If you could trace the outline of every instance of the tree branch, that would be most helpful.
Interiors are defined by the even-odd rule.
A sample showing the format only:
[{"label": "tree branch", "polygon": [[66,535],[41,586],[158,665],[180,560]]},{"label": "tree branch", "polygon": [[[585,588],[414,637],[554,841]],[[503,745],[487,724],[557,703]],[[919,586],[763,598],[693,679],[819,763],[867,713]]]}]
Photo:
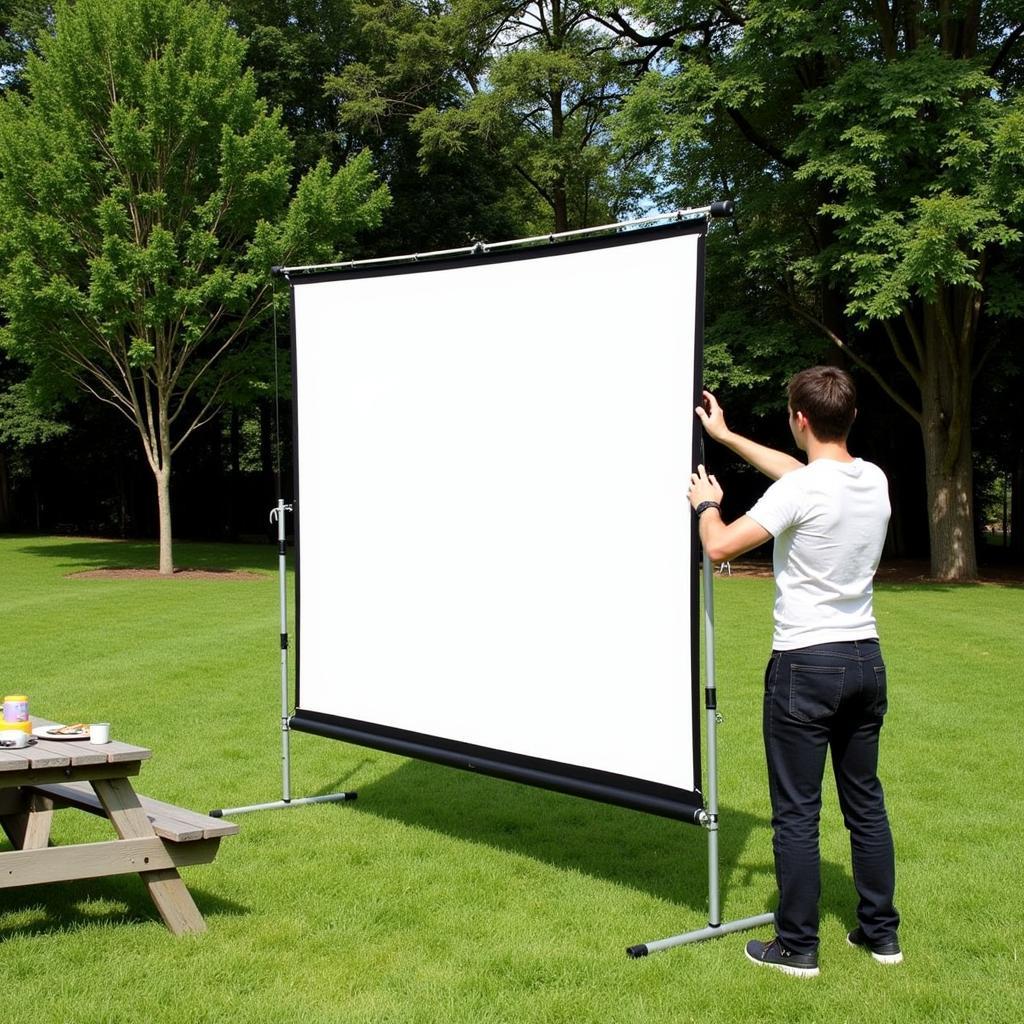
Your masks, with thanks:
[{"label": "tree branch", "polygon": [[554,206],[554,202],[550,193],[541,185],[530,176],[520,165],[516,164],[513,169],[531,185],[549,205]]},{"label": "tree branch", "polygon": [[718,0],[717,6],[724,15],[728,23],[738,27],[744,27],[746,24],[746,19],[733,8],[727,0]]},{"label": "tree branch", "polygon": [[211,420],[221,408],[217,400],[221,391],[230,378],[226,377],[217,382],[210,396],[177,441],[171,446],[170,453],[172,457],[193,432]]},{"label": "tree branch", "polygon": [[743,136],[756,147],[776,161],[793,171],[799,166],[798,162],[788,157],[758,129],[751,124],[739,110],[732,108],[727,108],[727,113],[733,121]]},{"label": "tree branch", "polygon": [[828,327],[818,318],[787,296],[787,300],[792,310],[816,327],[855,363],[871,375],[874,379],[893,400],[918,423],[922,423],[922,414],[893,389],[891,385],[883,376],[846,344],[842,338]]},{"label": "tree branch", "polygon": [[1021,23],[1007,36],[999,50],[988,67],[988,72],[989,76],[995,77],[1001,69],[1009,53],[1024,34],[1024,23]]},{"label": "tree branch", "polygon": [[882,322],[895,353],[900,362],[909,373],[916,386],[920,389],[922,385],[920,368],[911,363],[904,351],[892,322],[887,319]]},{"label": "tree branch", "polygon": [[913,343],[919,364],[923,367],[926,359],[926,351],[924,343],[916,324],[915,324],[910,310],[904,306],[902,312],[903,318],[909,334]]},{"label": "tree branch", "polygon": [[887,61],[894,61],[897,56],[897,41],[893,18],[893,13],[890,9],[887,0],[873,0],[874,16],[879,26],[883,53]]},{"label": "tree branch", "polygon": [[620,36],[624,36],[639,45],[665,48],[673,46],[679,37],[688,29],[684,26],[677,26],[655,35],[647,35],[637,30],[626,20],[617,8],[609,12],[610,23],[595,14],[591,15],[593,20],[604,27]]},{"label": "tree branch", "polygon": [[969,0],[959,23],[957,43],[957,58],[970,60],[974,58],[976,54],[981,12],[981,5],[980,0]]}]

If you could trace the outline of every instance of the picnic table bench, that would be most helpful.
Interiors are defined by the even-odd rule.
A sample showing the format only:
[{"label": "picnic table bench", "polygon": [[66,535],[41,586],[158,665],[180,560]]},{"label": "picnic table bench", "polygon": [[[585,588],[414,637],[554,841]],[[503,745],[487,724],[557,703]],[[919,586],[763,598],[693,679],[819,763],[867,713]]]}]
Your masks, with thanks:
[{"label": "picnic table bench", "polygon": [[[139,873],[167,927],[175,934],[205,931],[205,923],[178,872],[179,867],[212,862],[222,837],[239,832],[236,824],[136,794],[131,781],[151,754],[148,749],[121,742],[95,745],[88,742],[39,739],[29,747],[0,750],[0,824],[15,849],[0,852],[0,888],[135,873]],[[54,811],[69,807],[108,818],[118,836],[114,840],[59,847],[50,844],[50,832]],[[34,718],[34,725],[51,724]]]}]

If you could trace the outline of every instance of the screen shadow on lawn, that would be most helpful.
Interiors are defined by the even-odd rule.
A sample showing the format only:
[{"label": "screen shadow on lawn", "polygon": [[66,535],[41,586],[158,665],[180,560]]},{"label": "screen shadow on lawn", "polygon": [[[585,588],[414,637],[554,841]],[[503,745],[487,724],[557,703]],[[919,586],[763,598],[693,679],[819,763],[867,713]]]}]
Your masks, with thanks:
[{"label": "screen shadow on lawn", "polygon": [[[482,844],[643,891],[661,899],[707,913],[707,836],[704,828],[621,808],[411,759],[379,779],[358,787],[358,803],[339,808],[369,813],[473,843]],[[724,903],[735,872],[743,871],[738,884],[748,884],[752,873],[772,870],[769,865],[740,869],[738,863],[752,831],[767,828],[766,820],[726,806],[720,810],[719,851],[720,889]]]}]

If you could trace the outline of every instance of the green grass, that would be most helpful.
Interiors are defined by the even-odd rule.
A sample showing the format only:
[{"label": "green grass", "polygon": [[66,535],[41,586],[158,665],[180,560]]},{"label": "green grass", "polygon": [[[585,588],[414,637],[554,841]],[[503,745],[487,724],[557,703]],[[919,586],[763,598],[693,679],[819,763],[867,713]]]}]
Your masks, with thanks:
[{"label": "green grass", "polygon": [[[183,872],[210,927],[204,936],[173,938],[162,926],[136,877],[0,891],[0,952],[7,1002],[36,1022],[489,1022],[1011,1022],[1023,1019],[1020,924],[1022,911],[1020,752],[1024,705],[1024,590],[1007,587],[885,586],[876,599],[890,671],[890,714],[883,735],[883,771],[897,846],[904,966],[886,970],[844,944],[854,905],[846,841],[834,796],[828,790],[823,815],[822,976],[805,982],[750,967],[742,957],[743,934],[630,962],[623,948],[706,924],[705,834],[692,827],[299,734],[293,736],[293,792],[298,796],[355,787],[359,801],[245,815],[213,864]],[[177,546],[179,564],[264,570],[267,580],[80,580],[65,574],[98,566],[155,564],[152,547],[76,539],[0,537],[0,614],[5,692],[29,693],[34,712],[57,720],[110,719],[114,735],[153,747],[137,786],[147,794],[203,810],[275,799],[280,793],[278,601],[274,547]],[[770,633],[771,581],[716,577],[722,819],[722,893],[726,920],[771,910],[774,898],[766,788],[759,735],[762,671]],[[54,826],[58,842],[102,837],[104,822],[66,811]]]}]

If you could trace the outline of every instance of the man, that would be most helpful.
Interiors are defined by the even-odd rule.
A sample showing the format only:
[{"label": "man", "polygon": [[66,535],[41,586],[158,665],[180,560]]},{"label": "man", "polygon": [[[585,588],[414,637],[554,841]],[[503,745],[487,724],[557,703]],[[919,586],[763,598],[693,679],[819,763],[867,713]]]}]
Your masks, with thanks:
[{"label": "man", "polygon": [[707,433],[775,481],[747,514],[727,525],[720,516],[721,485],[700,466],[691,478],[690,501],[698,516],[701,542],[712,561],[728,561],[774,537],[775,590],[773,651],[766,670],[763,724],[772,812],[773,842],[779,897],[774,940],[748,942],[745,955],[755,963],[805,978],[818,975],[818,901],[820,893],[818,826],[826,751],[830,748],[840,805],[850,834],[854,881],[859,895],[857,927],[847,935],[849,944],[867,949],[880,963],[895,964],[903,960],[897,937],[899,917],[893,903],[895,875],[893,845],[877,769],[879,733],[886,708],[886,678],[872,606],[872,583],[881,553],[890,512],[886,477],[878,467],[848,454],[847,436],[856,414],[854,383],[847,373],[832,367],[815,367],[796,374],[789,383],[789,425],[797,447],[807,455],[807,464],[730,431],[715,396],[704,391],[704,404],[695,411]]}]

